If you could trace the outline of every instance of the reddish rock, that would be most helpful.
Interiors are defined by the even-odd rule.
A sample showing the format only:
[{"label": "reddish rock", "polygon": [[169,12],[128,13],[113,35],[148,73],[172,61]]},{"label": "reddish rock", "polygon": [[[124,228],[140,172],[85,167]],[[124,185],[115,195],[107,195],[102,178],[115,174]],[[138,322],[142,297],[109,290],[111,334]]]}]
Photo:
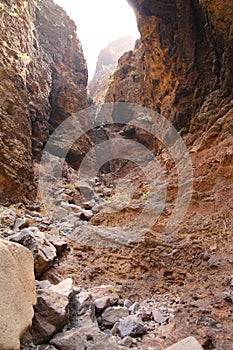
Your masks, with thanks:
[{"label": "reddish rock", "polygon": [[[202,2],[190,1],[184,3],[180,0],[166,2],[157,0],[153,2],[148,0],[141,1],[131,0],[130,2],[135,9],[139,30],[141,34],[141,39],[133,52],[126,54],[119,60],[119,69],[114,75],[106,98],[107,102],[119,101],[134,102],[147,106],[160,113],[174,122],[175,126],[179,129],[189,130],[191,119],[198,115],[201,106],[205,101],[209,101],[207,109],[212,110],[215,115],[219,108],[219,104],[226,105],[225,115],[230,108],[229,102],[232,95],[232,75],[231,66],[232,54],[231,45],[232,39],[229,35],[228,29],[231,25],[232,11],[230,4],[220,4],[215,1],[206,1]],[[201,118],[202,122],[198,127],[204,129],[206,124]],[[213,91],[215,91],[214,96],[215,103],[213,101]]]},{"label": "reddish rock", "polygon": [[53,130],[58,124],[71,114],[86,107],[86,95],[87,69],[80,42],[77,38],[75,25],[61,8],[54,4],[53,0],[22,2],[15,0],[7,1],[0,1],[2,15],[0,36],[2,47],[0,55],[1,99],[0,136],[1,141],[0,154],[0,202],[5,203],[35,198],[36,188],[34,183],[33,166],[33,159],[40,157],[42,148],[48,137],[49,129]]},{"label": "reddish rock", "polygon": [[121,102],[140,103],[142,96],[145,92],[145,76],[145,48],[141,40],[137,40],[133,52],[132,50],[123,54],[120,58],[118,62],[119,69],[114,72],[109,84],[108,90],[106,91],[105,102]]},{"label": "reddish rock", "polygon": [[51,111],[50,118],[50,131],[52,131],[63,121],[72,114],[87,107],[86,95],[87,75],[87,66],[84,58],[81,44],[77,37],[76,28],[75,24],[66,14],[62,8],[54,4],[53,0],[39,2],[36,11],[36,19],[35,24],[39,33],[40,43],[45,52],[52,59],[52,86],[50,94]]},{"label": "reddish rock", "polygon": [[184,339],[177,343],[167,348],[166,350],[187,350],[185,349],[194,350],[203,350],[203,348],[194,337],[189,337],[185,339]]},{"label": "reddish rock", "polygon": [[117,68],[117,64],[118,60],[123,53],[133,48],[134,43],[135,39],[131,36],[127,36],[114,41],[109,44],[105,49],[101,50],[97,61],[95,74],[93,78],[90,82],[88,87],[89,89],[89,95],[92,100],[96,103],[103,103],[105,95],[108,89],[108,83],[112,81],[111,76]]}]

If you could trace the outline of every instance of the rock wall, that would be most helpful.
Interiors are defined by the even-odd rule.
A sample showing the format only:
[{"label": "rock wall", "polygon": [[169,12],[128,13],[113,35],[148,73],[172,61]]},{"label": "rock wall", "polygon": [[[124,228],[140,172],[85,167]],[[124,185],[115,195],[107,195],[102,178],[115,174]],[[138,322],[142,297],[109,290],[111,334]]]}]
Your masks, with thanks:
[{"label": "rock wall", "polygon": [[140,39],[135,42],[134,50],[124,53],[120,58],[118,62],[119,68],[114,74],[110,82],[108,90],[106,91],[105,100],[107,102],[123,102],[140,103],[141,101],[142,93],[145,93],[145,53],[145,47]]},{"label": "rock wall", "polygon": [[[170,119],[178,129],[189,130],[191,121],[206,101],[212,110],[218,107],[219,103],[227,105],[232,97],[232,72],[231,68],[232,56],[232,27],[231,23],[232,13],[231,4],[223,2],[190,0],[185,2],[179,0],[173,1],[145,1],[130,0],[130,4],[134,7],[138,23],[138,27],[141,34],[141,41],[144,48],[144,54],[139,62],[144,65],[142,83],[140,87],[141,93],[137,102],[152,108]],[[135,53],[120,61],[120,70],[113,75],[115,81],[110,87],[110,92],[105,101],[116,101],[136,102],[134,98],[127,91],[131,89],[135,78],[133,74],[129,80],[130,72],[135,68]],[[130,84],[125,84],[122,90],[121,83],[126,79]],[[140,63],[137,69],[141,73]],[[205,123],[200,126],[203,130]]]},{"label": "rock wall", "polygon": [[[231,20],[233,13],[232,7],[228,2],[204,1],[189,0],[185,2],[177,0],[173,1],[141,1],[133,0],[129,3],[134,7],[141,36],[133,52],[123,55],[119,61],[119,70],[115,72],[109,91],[105,99],[107,103],[117,101],[138,103],[151,108],[170,120],[181,134],[190,151],[194,169],[194,188],[193,203],[190,208],[190,214],[194,213],[193,220],[196,214],[201,214],[196,220],[200,223],[208,217],[203,218],[203,213],[213,215],[231,207],[231,200],[233,189],[231,179],[233,175],[232,170],[233,115],[232,92],[233,73],[231,68],[233,59],[232,40],[232,28]],[[228,211],[226,229],[231,231],[231,218]],[[159,154],[163,153],[161,146],[159,151],[155,150]],[[160,163],[164,164],[163,158]]]},{"label": "rock wall", "polygon": [[86,107],[86,94],[87,72],[86,63],[83,56],[81,45],[77,38],[75,24],[70,20],[62,9],[54,4],[52,0],[23,2],[15,0],[0,1],[1,15],[1,39],[2,47],[0,55],[1,99],[0,139],[1,144],[0,151],[0,202],[7,203],[35,198],[36,192],[36,187],[34,183],[33,164],[33,159],[39,159],[42,148],[48,137],[49,131],[53,129],[70,114]]},{"label": "rock wall", "polygon": [[89,95],[92,100],[96,103],[103,103],[106,92],[108,89],[108,83],[111,76],[117,68],[118,59],[123,53],[129,50],[133,49],[135,39],[130,36],[126,36],[112,42],[104,49],[100,53],[97,61],[95,74],[93,78],[90,82],[88,87],[89,89]]},{"label": "rock wall", "polygon": [[86,89],[87,83],[87,66],[84,58],[81,44],[77,37],[75,24],[65,13],[59,6],[55,5],[52,0],[39,2],[39,6],[36,10],[36,17],[35,24],[39,34],[39,38],[41,46],[52,61],[51,65],[52,75],[52,87],[49,99],[51,105],[50,124],[50,130],[52,131],[65,119],[72,114],[87,107]]}]

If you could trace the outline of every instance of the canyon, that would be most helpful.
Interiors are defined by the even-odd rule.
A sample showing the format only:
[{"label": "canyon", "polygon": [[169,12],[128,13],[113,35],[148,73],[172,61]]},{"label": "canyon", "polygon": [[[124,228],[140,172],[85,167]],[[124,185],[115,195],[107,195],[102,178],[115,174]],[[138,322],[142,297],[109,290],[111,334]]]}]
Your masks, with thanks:
[{"label": "canyon", "polygon": [[117,70],[118,58],[124,53],[133,49],[134,43],[134,38],[130,36],[126,36],[112,42],[104,49],[100,52],[97,60],[95,73],[93,78],[88,85],[89,96],[95,104],[99,104],[104,103],[105,96],[108,88],[109,81],[115,70]]},{"label": "canyon", "polygon": [[[116,42],[100,53],[94,79],[87,88],[88,73],[85,59],[74,22],[51,0],[35,0],[28,2],[8,0],[0,1],[2,49],[0,55],[1,97],[0,141],[0,232],[1,266],[8,266],[8,257],[13,255],[11,262],[11,276],[16,276],[16,286],[25,299],[27,318],[15,331],[13,345],[0,335],[1,350],[18,350],[20,341],[22,350],[37,349],[41,350],[110,349],[134,348],[142,350],[183,349],[184,344],[195,349],[230,350],[233,343],[233,278],[232,274],[233,192],[233,107],[232,103],[233,63],[233,7],[230,1],[202,0],[168,0],[128,0],[134,10],[141,37],[128,52]],[[164,204],[158,212],[158,217],[151,221],[157,212],[150,212],[155,196],[163,193],[165,186],[166,190]],[[84,159],[90,160],[96,173],[86,170],[86,178],[80,180],[78,171]],[[1,304],[7,297],[12,280],[4,279],[4,284],[0,286]],[[26,275],[24,283],[16,251],[19,244],[19,254],[25,254]],[[43,162],[47,143],[51,152],[50,175]],[[32,282],[33,265],[29,250],[33,254],[37,302],[36,306]],[[44,198],[39,186],[44,181],[45,191],[51,188],[52,198]],[[63,128],[60,134],[55,132],[66,121],[70,121],[68,132]],[[9,311],[8,323],[15,317],[17,306]],[[174,212],[176,221],[169,230],[167,225]],[[102,158],[107,160],[98,167],[96,161]],[[75,142],[70,142],[76,134],[82,136]],[[35,314],[31,325],[30,318],[33,306]],[[68,139],[71,147],[64,156]],[[140,230],[134,223],[139,216]],[[30,283],[30,291],[26,291],[27,278]],[[108,160],[108,153],[118,155]],[[116,66],[116,57],[123,52],[121,56]],[[13,320],[10,328],[17,328]],[[108,149],[101,147],[105,141]],[[3,316],[0,323],[5,327]]]}]

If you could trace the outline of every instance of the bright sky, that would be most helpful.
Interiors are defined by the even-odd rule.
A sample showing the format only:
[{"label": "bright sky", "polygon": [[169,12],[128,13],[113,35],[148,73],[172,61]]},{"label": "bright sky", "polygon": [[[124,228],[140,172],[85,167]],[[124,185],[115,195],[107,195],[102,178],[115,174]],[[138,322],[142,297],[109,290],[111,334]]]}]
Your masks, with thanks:
[{"label": "bright sky", "polygon": [[105,48],[111,41],[118,39],[123,36],[130,35],[134,36],[136,40],[140,36],[137,28],[135,16],[133,10],[128,4],[127,0],[67,0],[53,0],[59,5],[63,7],[67,13],[76,23],[78,36],[82,44],[89,71],[89,80],[93,76],[98,55],[101,49]]}]

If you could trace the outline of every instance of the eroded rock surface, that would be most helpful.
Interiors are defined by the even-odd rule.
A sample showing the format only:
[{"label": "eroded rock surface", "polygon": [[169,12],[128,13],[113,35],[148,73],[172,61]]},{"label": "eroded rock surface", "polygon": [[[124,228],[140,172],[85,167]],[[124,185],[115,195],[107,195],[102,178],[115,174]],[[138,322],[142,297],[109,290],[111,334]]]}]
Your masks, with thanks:
[{"label": "eroded rock surface", "polygon": [[3,350],[19,350],[20,346],[20,340],[29,327],[31,326],[34,313],[33,308],[36,302],[36,297],[34,279],[33,257],[30,251],[18,244],[5,241],[1,239],[0,242],[0,310],[0,326],[1,330],[0,337],[0,348]]},{"label": "eroded rock surface", "polygon": [[76,27],[61,8],[54,4],[53,0],[23,2],[16,0],[0,1],[1,13],[1,40],[2,46],[0,58],[1,92],[1,121],[0,134],[1,138],[0,177],[0,202],[5,203],[20,201],[26,198],[31,199],[35,198],[35,188],[33,169],[33,159],[40,157],[42,148],[48,137],[50,131],[71,114],[86,107],[86,95],[87,69],[80,42],[77,38]]},{"label": "eroded rock surface", "polygon": [[32,252],[34,260],[34,265],[35,273],[37,277],[41,276],[47,270],[52,266],[53,262],[57,255],[56,253],[56,249],[54,245],[50,243],[46,237],[45,233],[41,232],[37,227],[30,227],[32,228],[27,228],[23,230],[19,233],[11,236],[10,239],[12,241],[20,244],[26,247]]},{"label": "eroded rock surface", "polygon": [[53,345],[59,350],[74,350],[78,349],[83,350],[106,350],[110,349],[116,350],[120,350],[120,347],[97,329],[94,329],[90,327],[83,327],[78,329],[69,331],[62,333],[56,335],[50,342]]},{"label": "eroded rock surface", "polygon": [[[114,81],[110,87],[110,93],[106,101],[120,101],[141,103],[157,111],[171,120],[178,129],[189,130],[191,120],[196,115],[205,101],[213,114],[220,109],[219,103],[226,106],[226,112],[230,110],[230,103],[232,95],[232,73],[231,69],[232,51],[231,47],[232,39],[231,28],[232,9],[229,3],[212,1],[199,2],[194,0],[184,3],[178,0],[171,2],[156,1],[152,2],[148,0],[142,1],[132,0],[130,2],[136,10],[136,15],[141,36],[141,41],[144,52],[135,53],[126,56],[119,61],[120,69],[113,77]],[[137,89],[143,64],[144,79],[141,83],[141,94],[136,102],[133,94],[126,91],[132,90],[133,80]],[[138,59],[140,65],[134,65]],[[126,84],[120,83],[126,78]],[[132,75],[132,70],[138,72],[136,77],[136,72]],[[224,19],[219,21],[220,15]],[[202,125],[202,130],[206,127]]]},{"label": "eroded rock surface", "polygon": [[93,78],[88,85],[89,93],[90,98],[92,99],[94,103],[103,103],[105,95],[108,89],[108,85],[109,79],[111,82],[111,76],[117,68],[117,64],[118,60],[123,53],[133,49],[135,39],[133,37],[127,36],[114,41],[109,44],[105,49],[101,50],[97,61],[95,74]]}]

